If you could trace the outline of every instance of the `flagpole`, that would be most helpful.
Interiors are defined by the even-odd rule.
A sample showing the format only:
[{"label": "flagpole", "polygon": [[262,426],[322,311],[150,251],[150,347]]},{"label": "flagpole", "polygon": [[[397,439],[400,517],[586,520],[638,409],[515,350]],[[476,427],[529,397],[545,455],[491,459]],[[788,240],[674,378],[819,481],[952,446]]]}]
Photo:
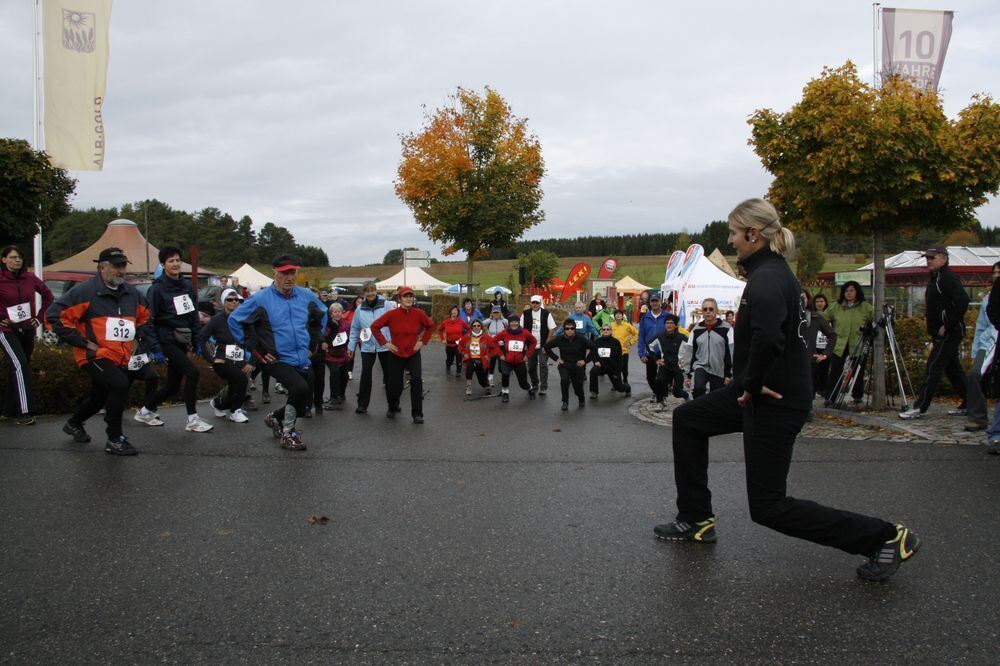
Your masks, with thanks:
[{"label": "flagpole", "polygon": [[880,9],[881,4],[876,2],[872,4],[873,12],[873,87],[879,88],[879,69],[878,41]]},{"label": "flagpole", "polygon": [[[32,36],[33,90],[33,139],[32,148],[36,151],[41,150],[40,142],[39,123],[40,108],[39,99],[39,12],[40,0],[33,0],[32,6],[33,28]],[[42,228],[37,224],[37,233],[33,239],[34,270],[37,277],[44,280],[42,252]],[[43,329],[40,325],[36,330],[36,337],[41,338]]]}]

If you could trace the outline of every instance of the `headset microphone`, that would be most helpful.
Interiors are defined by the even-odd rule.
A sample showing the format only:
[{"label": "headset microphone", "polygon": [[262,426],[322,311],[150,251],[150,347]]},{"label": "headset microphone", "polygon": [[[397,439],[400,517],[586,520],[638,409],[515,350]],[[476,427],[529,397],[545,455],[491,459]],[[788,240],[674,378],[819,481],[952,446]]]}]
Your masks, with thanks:
[{"label": "headset microphone", "polygon": [[750,241],[749,234],[749,229],[746,229],[744,233],[744,240],[748,242]]}]

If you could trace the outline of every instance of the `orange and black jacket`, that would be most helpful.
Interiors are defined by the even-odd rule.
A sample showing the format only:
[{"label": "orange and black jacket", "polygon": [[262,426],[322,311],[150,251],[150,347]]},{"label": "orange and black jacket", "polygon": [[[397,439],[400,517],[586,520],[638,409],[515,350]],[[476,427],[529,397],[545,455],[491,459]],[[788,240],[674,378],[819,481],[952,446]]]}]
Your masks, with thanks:
[{"label": "orange and black jacket", "polygon": [[[148,341],[149,351],[156,353],[161,351],[155,337],[148,335],[149,310],[144,299],[131,284],[124,283],[116,289],[110,289],[98,275],[89,280],[78,284],[58,298],[47,311],[46,318],[62,342],[74,347],[74,356],[79,367],[99,359],[107,359],[119,366],[126,366],[132,354],[135,341],[119,341],[107,339],[109,325],[113,328],[117,322],[131,322],[136,330],[136,336]],[[98,348],[95,352],[87,348],[87,342],[94,342]]]}]

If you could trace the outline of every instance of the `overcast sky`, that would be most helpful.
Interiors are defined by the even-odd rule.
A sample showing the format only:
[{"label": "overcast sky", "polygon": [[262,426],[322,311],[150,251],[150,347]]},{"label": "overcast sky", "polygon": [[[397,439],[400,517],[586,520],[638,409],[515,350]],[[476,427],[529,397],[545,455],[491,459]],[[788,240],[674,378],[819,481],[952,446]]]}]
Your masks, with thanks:
[{"label": "overcast sky", "polygon": [[[173,0],[169,2],[119,2],[112,10],[108,82],[104,114],[108,145],[104,172],[72,172],[79,180],[73,205],[108,207],[152,197],[189,212],[213,205],[237,217],[250,214],[259,229],[267,220],[288,227],[300,242],[324,247],[333,264],[378,262],[388,249],[410,245],[435,251],[391,188],[400,155],[399,134],[420,129],[423,109],[441,106],[458,85],[479,90],[488,85],[503,95],[541,141],[548,174],[544,180],[546,221],[528,232],[527,238],[691,230],[724,216],[741,199],[765,194],[770,179],[747,144],[747,117],[758,107],[785,111],[799,99],[803,85],[823,69],[852,59],[869,80],[872,72],[872,5],[862,1],[673,3],[660,0],[609,3],[586,0],[485,2],[449,1],[310,2]],[[953,117],[975,92],[999,93],[1000,4],[996,0],[940,2],[907,1],[905,7],[956,10],[954,32],[940,82],[947,114]],[[32,139],[31,0],[4,0],[0,5],[0,136]],[[984,225],[1000,225],[1000,205],[995,200],[978,211]]]}]

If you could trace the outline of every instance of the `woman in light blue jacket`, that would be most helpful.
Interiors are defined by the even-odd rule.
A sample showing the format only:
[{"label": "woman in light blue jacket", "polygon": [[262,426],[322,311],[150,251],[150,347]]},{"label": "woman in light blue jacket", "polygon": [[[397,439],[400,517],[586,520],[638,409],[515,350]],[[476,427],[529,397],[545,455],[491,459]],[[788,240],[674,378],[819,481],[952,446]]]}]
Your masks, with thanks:
[{"label": "woman in light blue jacket", "polygon": [[[379,344],[372,334],[370,328],[371,323],[388,311],[395,308],[395,303],[378,296],[375,282],[366,282],[363,287],[364,299],[355,310],[351,326],[347,353],[350,358],[354,356],[360,340],[362,364],[362,372],[359,386],[356,413],[363,414],[367,412],[371,392],[373,367],[377,358],[385,377],[388,349],[384,346]],[[382,331],[385,336],[387,343],[391,341],[388,329],[383,327]]]},{"label": "woman in light blue jacket", "polygon": [[[966,405],[969,422],[964,429],[971,432],[985,430],[989,424],[986,401],[981,387],[984,362],[988,357],[992,357],[997,339],[997,330],[988,319],[987,308],[990,298],[989,292],[981,302],[979,315],[976,322],[971,352],[973,361],[968,382],[968,389]],[[1000,277],[1000,262],[993,264],[992,273],[992,282],[995,283]]]}]

